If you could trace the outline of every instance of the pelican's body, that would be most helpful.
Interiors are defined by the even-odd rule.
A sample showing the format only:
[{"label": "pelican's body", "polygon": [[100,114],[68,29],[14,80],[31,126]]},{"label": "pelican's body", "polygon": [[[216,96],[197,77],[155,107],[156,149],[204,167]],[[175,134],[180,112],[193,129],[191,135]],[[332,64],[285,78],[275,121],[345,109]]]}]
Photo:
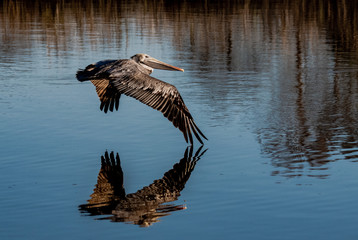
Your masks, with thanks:
[{"label": "pelican's body", "polygon": [[153,68],[165,70],[180,71],[184,71],[183,69],[175,67],[160,61],[145,54],[136,54],[130,59],[114,60],[104,60],[88,66],[83,70],[79,70],[76,76],[79,81],[83,81],[90,80],[95,87],[101,102],[100,108],[106,112],[114,109],[118,110],[120,95],[124,94],[128,96],[133,97],[145,104],[157,110],[162,112],[164,116],[183,132],[186,142],[193,144],[192,132],[201,144],[203,144],[201,137],[207,139],[196,125],[189,111],[185,105],[183,100],[175,86],[150,76],[153,71]]}]

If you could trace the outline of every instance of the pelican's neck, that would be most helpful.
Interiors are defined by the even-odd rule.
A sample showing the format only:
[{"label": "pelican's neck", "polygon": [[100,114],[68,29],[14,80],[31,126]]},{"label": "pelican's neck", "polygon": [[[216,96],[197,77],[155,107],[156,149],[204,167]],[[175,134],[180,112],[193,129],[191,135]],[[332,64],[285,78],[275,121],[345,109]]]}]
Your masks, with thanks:
[{"label": "pelican's neck", "polygon": [[146,73],[150,75],[153,71],[153,68],[149,67],[149,66],[142,63],[140,62],[136,62],[145,69]]}]

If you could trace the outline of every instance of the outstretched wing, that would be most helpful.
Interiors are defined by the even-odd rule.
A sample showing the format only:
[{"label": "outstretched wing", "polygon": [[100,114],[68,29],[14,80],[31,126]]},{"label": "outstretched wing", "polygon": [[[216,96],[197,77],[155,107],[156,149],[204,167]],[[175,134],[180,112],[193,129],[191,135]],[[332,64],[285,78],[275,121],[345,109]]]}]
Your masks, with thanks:
[{"label": "outstretched wing", "polygon": [[109,80],[104,79],[102,80],[91,80],[92,84],[96,87],[96,91],[99,98],[101,102],[100,109],[107,113],[109,109],[112,113],[114,109],[118,110],[120,97],[121,94],[109,83]]},{"label": "outstretched wing", "polygon": [[100,61],[94,64],[89,65],[83,70],[79,70],[76,75],[76,76],[79,81],[83,81],[90,80],[95,87],[96,87],[96,91],[99,98],[101,102],[100,109],[107,113],[109,109],[111,111],[115,110],[114,109],[118,110],[120,97],[121,94],[110,84],[108,79],[106,79],[106,71],[111,68],[114,63],[119,60],[103,60],[105,61]]},{"label": "outstretched wing", "polygon": [[201,144],[203,144],[201,137],[207,139],[194,122],[194,120],[176,87],[172,85],[150,76],[148,70],[131,60],[127,62],[119,62],[120,67],[115,67],[108,71],[110,82],[119,92],[132,97],[149,106],[159,111],[181,131],[182,131],[186,142],[190,141],[191,145],[193,142],[192,132]]}]

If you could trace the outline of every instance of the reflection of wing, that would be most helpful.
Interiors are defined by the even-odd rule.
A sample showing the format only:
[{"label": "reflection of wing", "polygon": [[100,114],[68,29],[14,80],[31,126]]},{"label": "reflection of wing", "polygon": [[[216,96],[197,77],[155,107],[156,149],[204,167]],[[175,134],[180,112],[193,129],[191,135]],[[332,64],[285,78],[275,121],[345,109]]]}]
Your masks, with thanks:
[{"label": "reflection of wing", "polygon": [[98,175],[97,184],[95,191],[100,194],[104,190],[114,196],[120,196],[125,197],[125,192],[123,186],[123,172],[121,167],[120,162],[119,154],[117,153],[115,158],[113,151],[109,155],[107,151],[106,151],[104,156],[101,156],[101,169]]},{"label": "reflection of wing", "polygon": [[96,87],[96,91],[99,98],[101,102],[100,109],[107,113],[108,110],[113,111],[114,109],[118,110],[120,97],[121,94],[110,84],[109,85],[109,80],[104,79],[102,80],[91,80],[92,84]]},{"label": "reflection of wing", "polygon": [[143,226],[148,226],[159,221],[158,218],[168,215],[170,212],[185,209],[185,206],[181,205],[174,205],[170,204],[162,205],[165,203],[177,200],[186,183],[195,167],[196,163],[206,150],[200,154],[202,147],[198,149],[194,157],[192,157],[192,146],[189,150],[188,147],[185,152],[184,157],[180,162],[175,164],[171,170],[167,171],[161,179],[156,180],[151,184],[135,193],[129,194],[125,198],[120,200],[116,208],[112,213],[115,217],[111,218],[115,221],[127,221]]},{"label": "reflection of wing", "polygon": [[137,193],[129,194],[125,197],[127,202],[133,199],[132,203],[150,201],[154,199],[158,202],[167,202],[177,200],[177,197],[180,196],[180,192],[184,189],[186,183],[195,167],[196,163],[198,159],[198,153],[200,152],[201,148],[197,151],[196,155],[192,159],[192,147],[190,150],[186,149],[184,156],[180,161],[180,162],[175,164],[172,169],[168,171],[164,174],[163,178],[156,180],[151,184],[136,192]]},{"label": "reflection of wing", "polygon": [[114,203],[125,196],[125,191],[123,187],[123,174],[122,169],[120,165],[120,159],[118,153],[115,158],[113,152],[109,155],[107,151],[106,151],[104,156],[101,156],[101,167],[100,171],[98,175],[97,182],[96,186],[90,200],[88,200],[88,204],[81,205],[79,209],[84,210],[94,215],[105,214],[110,214],[112,210],[115,206],[113,206]]},{"label": "reflection of wing", "polygon": [[164,203],[175,201],[179,196],[195,167],[196,163],[206,151],[201,152],[202,147],[198,149],[194,156],[192,147],[186,149],[183,159],[176,163],[171,170],[167,171],[161,179],[156,180],[151,184],[136,192],[125,196],[123,186],[123,173],[120,167],[119,154],[115,158],[112,151],[110,155],[106,152],[104,157],[101,157],[102,162],[102,166],[98,176],[97,184],[91,197],[87,204],[81,205],[80,208],[83,212],[88,212],[94,215],[114,214],[113,216],[105,219],[111,219],[112,221],[129,222],[143,226],[148,226],[155,222],[159,221],[158,218],[169,214],[169,212],[185,209],[183,205],[166,204]]}]

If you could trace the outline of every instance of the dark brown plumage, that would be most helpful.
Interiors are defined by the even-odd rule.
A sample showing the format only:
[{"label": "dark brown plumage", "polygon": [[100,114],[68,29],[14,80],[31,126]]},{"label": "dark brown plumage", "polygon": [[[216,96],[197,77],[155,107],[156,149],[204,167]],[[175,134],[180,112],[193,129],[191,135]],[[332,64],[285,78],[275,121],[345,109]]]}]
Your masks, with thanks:
[{"label": "dark brown plumage", "polygon": [[175,86],[150,76],[154,68],[168,70],[182,71],[184,70],[162,62],[145,54],[136,54],[131,59],[115,60],[108,60],[102,61],[89,65],[83,70],[79,70],[76,76],[79,81],[83,81],[90,80],[96,88],[97,93],[100,99],[101,103],[100,109],[106,113],[108,110],[113,111],[114,109],[118,110],[120,95],[123,94],[132,97],[149,106],[159,111],[181,131],[182,131],[186,142],[193,144],[193,139],[192,135],[193,133],[200,143],[203,144],[201,137],[207,139],[194,122],[194,120]]}]

